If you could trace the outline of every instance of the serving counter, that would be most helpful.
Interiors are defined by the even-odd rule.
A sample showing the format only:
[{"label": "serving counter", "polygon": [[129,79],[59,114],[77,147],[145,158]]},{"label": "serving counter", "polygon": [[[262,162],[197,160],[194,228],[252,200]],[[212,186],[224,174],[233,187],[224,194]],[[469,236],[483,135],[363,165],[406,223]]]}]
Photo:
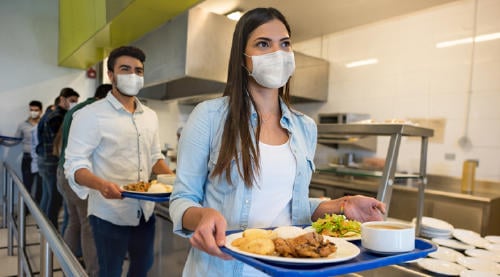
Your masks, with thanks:
[{"label": "serving counter", "polygon": [[[441,219],[447,221],[457,228],[462,228],[472,230],[483,235],[500,235],[500,184],[484,182],[477,182],[475,191],[471,194],[460,193],[460,179],[428,175],[428,181],[425,191],[423,215]],[[342,196],[359,194],[369,196],[376,197],[379,186],[378,178],[355,178],[351,176],[340,176],[326,172],[313,173],[310,189],[310,197],[326,197],[337,198]],[[394,218],[410,221],[416,216],[418,201],[418,185],[413,182],[406,182],[400,185],[396,182],[393,186],[391,205],[388,216]]]}]

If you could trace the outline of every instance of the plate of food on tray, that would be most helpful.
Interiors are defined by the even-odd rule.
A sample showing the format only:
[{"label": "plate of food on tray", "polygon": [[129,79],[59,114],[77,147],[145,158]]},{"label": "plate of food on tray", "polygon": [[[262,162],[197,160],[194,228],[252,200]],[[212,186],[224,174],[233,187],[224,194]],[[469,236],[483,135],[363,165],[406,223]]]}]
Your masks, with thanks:
[{"label": "plate of food on tray", "polygon": [[283,226],[272,230],[252,228],[241,232],[230,234],[226,237],[226,242],[225,247],[233,252],[273,263],[284,264],[314,264],[335,263],[352,259],[360,254],[360,249],[354,244],[340,238],[336,238],[323,235],[317,233],[312,230],[308,230],[295,226]]},{"label": "plate of food on tray", "polygon": [[314,231],[319,234],[337,238],[341,238],[345,240],[357,240],[361,239],[361,222],[355,220],[351,220],[347,219],[344,215],[330,214],[325,214],[325,216],[313,222],[311,226],[304,228],[305,229]]},{"label": "plate of food on tray", "polygon": [[162,197],[162,198],[170,196],[174,186],[157,182],[157,180],[152,180],[151,182],[147,182],[141,181],[121,186],[122,190],[123,188],[122,196],[131,198],[135,198],[147,200],[153,199],[156,197]]}]

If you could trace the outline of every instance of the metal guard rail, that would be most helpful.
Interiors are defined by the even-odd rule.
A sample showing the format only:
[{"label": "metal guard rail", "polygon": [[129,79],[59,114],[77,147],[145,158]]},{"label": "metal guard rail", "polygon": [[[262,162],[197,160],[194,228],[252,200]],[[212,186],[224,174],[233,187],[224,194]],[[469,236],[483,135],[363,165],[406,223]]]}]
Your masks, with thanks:
[{"label": "metal guard rail", "polygon": [[[88,276],[86,272],[69,248],[64,242],[62,238],[36,204],[15,172],[8,164],[4,162],[4,179],[2,191],[2,210],[3,217],[2,224],[2,228],[8,227],[8,255],[13,257],[14,235],[18,243],[18,276],[32,276],[32,270],[25,250],[26,242],[26,238],[25,205],[26,205],[39,228],[40,236],[40,276],[52,276],[53,267],[52,260],[52,254],[55,255],[65,276]],[[14,214],[14,189],[18,190],[17,213],[17,223]]]}]

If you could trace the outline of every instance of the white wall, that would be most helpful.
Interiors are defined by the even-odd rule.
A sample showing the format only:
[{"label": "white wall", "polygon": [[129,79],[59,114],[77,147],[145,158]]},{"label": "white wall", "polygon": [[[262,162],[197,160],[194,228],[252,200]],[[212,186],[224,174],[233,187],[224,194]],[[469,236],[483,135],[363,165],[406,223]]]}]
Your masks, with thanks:
[{"label": "white wall", "polygon": [[[19,123],[28,117],[28,103],[32,100],[41,100],[45,107],[52,103],[62,88],[68,86],[74,88],[81,96],[83,100],[93,95],[96,84],[95,80],[86,78],[85,71],[61,67],[57,66],[58,44],[58,0],[47,0],[43,1],[29,0],[18,0],[14,1],[0,1],[0,33],[2,37],[0,41],[0,59],[1,63],[0,70],[0,135],[13,136]],[[20,171],[20,163],[22,156],[22,149],[19,145],[14,147],[0,146],[0,156],[2,162],[6,160]]]},{"label": "white wall", "polygon": [[[476,175],[478,179],[500,180],[500,93],[500,39],[476,44],[473,63],[469,134],[472,144],[472,149],[464,149],[456,143],[464,133],[467,96],[469,92],[469,80],[471,69],[472,44],[438,49],[434,46],[438,42],[468,37],[473,35],[474,0],[464,0],[413,14],[321,37],[293,45],[296,50],[331,61],[329,91],[329,98],[327,104],[304,104],[297,107],[315,118],[319,112],[351,112],[368,113],[376,120],[418,118],[446,118],[444,143],[430,143],[428,154],[428,173],[461,177],[462,164],[465,159],[473,158],[481,160]],[[478,0],[477,34],[500,33],[500,0]],[[414,171],[418,170],[419,145],[417,141],[404,139],[398,164],[399,169]],[[380,61],[375,65],[347,69],[344,63],[375,57]],[[377,156],[385,157],[387,141],[383,139],[379,141]],[[455,155],[455,160],[445,160],[446,153]]]}]

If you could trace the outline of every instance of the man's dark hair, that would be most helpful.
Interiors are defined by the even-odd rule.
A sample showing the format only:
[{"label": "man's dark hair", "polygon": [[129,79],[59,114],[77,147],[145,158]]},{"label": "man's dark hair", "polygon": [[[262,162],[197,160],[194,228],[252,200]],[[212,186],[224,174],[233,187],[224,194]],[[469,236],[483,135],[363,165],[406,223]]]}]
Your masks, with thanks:
[{"label": "man's dark hair", "polygon": [[67,87],[66,87],[62,89],[60,93],[60,96],[67,98],[74,96],[79,97],[81,96],[76,92],[76,91],[71,88]]},{"label": "man's dark hair", "polygon": [[112,85],[110,84],[101,84],[101,85],[97,87],[96,92],[95,90],[94,98],[98,99],[102,99],[106,97],[107,93],[111,90],[112,90]]},{"label": "man's dark hair", "polygon": [[52,105],[58,106],[60,102],[60,96],[56,97],[54,100],[54,104]]},{"label": "man's dark hair", "polygon": [[116,59],[122,56],[129,56],[137,59],[144,63],[145,59],[145,55],[143,51],[140,49],[136,47],[132,46],[122,46],[112,50],[112,51],[109,55],[107,63],[107,67],[109,71],[113,72]]},{"label": "man's dark hair", "polygon": [[29,106],[33,106],[38,107],[41,111],[43,108],[42,103],[40,101],[36,100],[32,100],[29,104]]}]

